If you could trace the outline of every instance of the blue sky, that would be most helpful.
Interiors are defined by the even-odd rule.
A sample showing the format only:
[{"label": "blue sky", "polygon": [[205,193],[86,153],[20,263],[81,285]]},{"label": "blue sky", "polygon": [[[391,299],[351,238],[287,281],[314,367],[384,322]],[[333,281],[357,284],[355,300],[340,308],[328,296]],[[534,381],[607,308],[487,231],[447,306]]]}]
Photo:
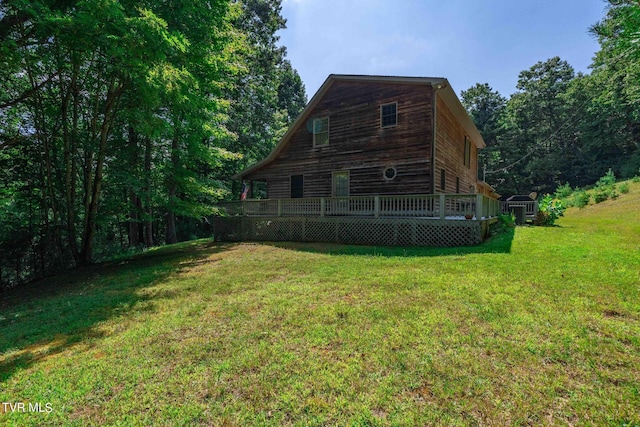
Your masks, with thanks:
[{"label": "blue sky", "polygon": [[598,43],[588,32],[589,26],[602,19],[605,13],[605,2],[601,0],[438,0],[283,0],[283,15],[287,20],[287,29],[279,33],[293,67],[298,69],[310,99],[329,74],[362,74],[446,77],[458,94],[477,83],[488,83],[506,97],[515,92],[519,72],[551,57],[558,56],[567,61],[578,71],[588,73],[592,57],[598,49]]}]

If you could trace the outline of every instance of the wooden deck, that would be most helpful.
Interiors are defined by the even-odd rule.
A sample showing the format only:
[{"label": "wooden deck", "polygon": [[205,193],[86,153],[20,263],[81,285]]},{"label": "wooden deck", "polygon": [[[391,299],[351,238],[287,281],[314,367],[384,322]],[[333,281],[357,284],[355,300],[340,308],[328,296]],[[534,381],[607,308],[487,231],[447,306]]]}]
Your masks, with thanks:
[{"label": "wooden deck", "polygon": [[483,195],[437,194],[438,195],[381,196],[255,200],[225,203],[219,206],[225,215],[213,218],[214,234],[217,239],[231,241],[296,241],[395,246],[467,246],[480,244],[488,234],[489,224],[494,221],[501,210],[500,202]]},{"label": "wooden deck", "polygon": [[434,194],[436,195],[378,196],[331,197],[287,199],[248,200],[239,202],[226,202],[219,205],[225,216],[272,217],[345,217],[370,218],[415,218],[449,220],[463,220],[467,218],[475,220],[488,219],[496,217],[501,213],[501,202],[480,194]]}]

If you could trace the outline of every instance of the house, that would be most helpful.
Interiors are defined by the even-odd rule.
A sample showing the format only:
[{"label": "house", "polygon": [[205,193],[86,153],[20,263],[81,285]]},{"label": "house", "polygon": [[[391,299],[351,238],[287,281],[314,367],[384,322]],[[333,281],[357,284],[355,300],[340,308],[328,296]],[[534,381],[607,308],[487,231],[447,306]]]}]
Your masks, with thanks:
[{"label": "house", "polygon": [[330,75],[268,157],[233,177],[248,184],[248,200],[220,205],[226,215],[214,220],[217,238],[229,240],[282,240],[336,242],[357,244],[454,246],[479,244],[487,234],[489,225],[501,211],[493,188],[478,180],[478,150],[486,145],[446,78]]},{"label": "house", "polygon": [[485,146],[483,139],[446,78],[330,75],[279,143],[267,158],[233,177],[250,183],[249,198],[287,199],[292,198],[424,194],[475,194],[484,185],[478,182],[478,150]]}]

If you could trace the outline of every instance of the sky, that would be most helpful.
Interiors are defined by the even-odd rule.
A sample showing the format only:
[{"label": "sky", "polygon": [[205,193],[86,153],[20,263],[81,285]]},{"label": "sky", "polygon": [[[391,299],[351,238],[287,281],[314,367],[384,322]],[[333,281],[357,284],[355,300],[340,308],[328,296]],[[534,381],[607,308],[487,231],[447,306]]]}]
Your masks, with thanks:
[{"label": "sky", "polygon": [[575,70],[586,73],[599,46],[596,39],[588,33],[588,28],[604,17],[606,3],[602,0],[317,0],[283,0],[282,14],[287,20],[287,29],[279,31],[280,43],[287,48],[287,57],[303,79],[309,99],[313,96],[329,74],[361,74],[436,77],[446,77],[457,94],[479,83],[487,83],[506,98],[515,92],[519,73],[542,61],[557,56],[571,64]]}]

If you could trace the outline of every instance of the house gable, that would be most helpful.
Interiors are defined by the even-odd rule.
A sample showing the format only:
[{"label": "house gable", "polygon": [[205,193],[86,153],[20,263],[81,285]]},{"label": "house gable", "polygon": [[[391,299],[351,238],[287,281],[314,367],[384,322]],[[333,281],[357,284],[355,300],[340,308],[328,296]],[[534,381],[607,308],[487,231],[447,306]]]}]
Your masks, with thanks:
[{"label": "house gable", "polygon": [[[434,173],[431,155],[434,135],[432,114],[434,89],[437,89],[438,98],[460,122],[459,126],[468,133],[476,148],[485,145],[446,79],[434,78],[355,76],[331,75],[325,82],[270,155],[264,160],[236,175],[237,179],[263,180],[268,182],[269,198],[290,198],[290,179],[292,175],[304,174],[304,197],[330,196],[332,192],[332,171],[348,170],[350,175],[350,190],[352,195],[429,193],[433,191],[432,184]],[[395,124],[387,119],[383,127],[382,105],[395,105],[396,112]],[[321,133],[325,117],[329,135],[322,135],[322,144],[317,144],[317,133]],[[462,111],[468,123],[458,117]],[[391,168],[394,173],[387,173]]]}]

